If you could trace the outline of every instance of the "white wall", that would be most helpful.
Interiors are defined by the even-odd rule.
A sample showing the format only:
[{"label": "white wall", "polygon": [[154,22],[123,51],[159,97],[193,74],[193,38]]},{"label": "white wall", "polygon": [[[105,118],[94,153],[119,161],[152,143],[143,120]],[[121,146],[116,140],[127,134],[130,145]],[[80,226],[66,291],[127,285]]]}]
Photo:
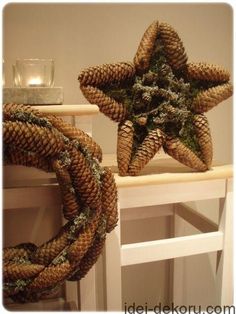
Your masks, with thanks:
[{"label": "white wall", "polygon": [[[219,64],[232,72],[232,10],[230,6],[223,4],[32,4],[9,4],[4,8],[3,50],[6,75],[6,86],[12,86],[12,65],[17,58],[54,58],[56,66],[55,81],[55,86],[63,86],[65,103],[81,103],[86,102],[80,91],[77,79],[78,74],[82,68],[94,65],[125,60],[132,60],[142,35],[147,26],[155,19],[167,22],[174,26],[185,43],[186,50],[191,61],[204,61]],[[132,270],[124,269],[123,275],[124,281],[124,300],[136,300],[154,303],[155,299],[159,301],[167,302],[168,294],[168,263],[162,262],[148,266],[142,265]],[[214,146],[214,158],[223,162],[232,162],[232,100],[227,100],[207,114],[211,124]],[[205,291],[212,289],[212,264],[207,255],[185,259],[187,279],[183,279],[186,289],[185,302],[205,302],[205,295],[196,281],[191,285],[198,273],[193,277],[193,268],[197,264],[204,279]],[[116,149],[116,125],[107,118],[100,114],[94,121],[94,138],[102,146],[104,153],[114,153]],[[160,221],[156,220],[152,222],[153,233],[158,229],[158,237],[164,237],[168,230],[168,223],[165,218]],[[134,222],[123,226],[122,236],[125,242],[134,233],[138,225]],[[142,225],[144,235],[149,231],[149,225]],[[183,233],[185,227],[180,223],[178,232]],[[9,240],[11,244],[19,239],[11,236]],[[55,226],[50,225],[49,235],[54,232]],[[214,301],[214,292],[209,299]],[[147,282],[153,278],[155,272],[155,281]],[[10,219],[6,219],[6,223],[10,225]],[[142,272],[142,277],[136,276]],[[20,236],[26,238],[27,234]]]}]

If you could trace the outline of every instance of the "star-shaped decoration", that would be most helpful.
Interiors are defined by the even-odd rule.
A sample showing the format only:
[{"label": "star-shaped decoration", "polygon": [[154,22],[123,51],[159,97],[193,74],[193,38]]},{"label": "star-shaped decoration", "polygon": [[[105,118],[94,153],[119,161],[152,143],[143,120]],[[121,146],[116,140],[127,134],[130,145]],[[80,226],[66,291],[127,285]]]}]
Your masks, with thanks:
[{"label": "star-shaped decoration", "polygon": [[230,76],[227,71],[218,66],[205,63],[188,63],[186,53],[182,42],[178,34],[170,25],[154,21],[147,29],[142,38],[135,56],[133,62],[123,62],[92,67],[82,71],[79,76],[80,88],[88,101],[99,106],[100,110],[114,121],[119,123],[118,129],[117,152],[119,175],[137,175],[147,163],[151,160],[162,146],[165,152],[180,162],[197,171],[205,171],[211,167],[212,157],[212,141],[208,121],[204,113],[232,95],[232,86],[229,81]]}]

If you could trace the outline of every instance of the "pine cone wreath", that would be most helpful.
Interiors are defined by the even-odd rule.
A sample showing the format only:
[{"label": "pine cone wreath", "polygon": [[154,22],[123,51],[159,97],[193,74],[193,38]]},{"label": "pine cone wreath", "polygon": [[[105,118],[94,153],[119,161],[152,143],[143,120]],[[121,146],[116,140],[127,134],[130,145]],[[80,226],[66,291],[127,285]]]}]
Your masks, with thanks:
[{"label": "pine cone wreath", "polygon": [[[134,64],[129,63],[129,67],[125,66],[123,74],[118,75],[120,64],[107,64],[83,70],[79,76],[80,88],[86,99],[91,103],[99,106],[100,111],[119,124],[118,128],[117,149],[117,157],[119,173],[121,176],[130,175],[138,175],[144,166],[151,160],[162,145],[167,153],[189,167],[196,170],[205,171],[210,167],[212,158],[212,147],[209,128],[204,121],[198,122],[199,114],[209,111],[217,105],[231,96],[233,92],[229,72],[220,66],[202,62],[194,63],[187,63],[188,59],[183,43],[178,33],[170,24],[154,21],[146,30],[141,40],[134,58]],[[170,140],[167,144],[155,131],[156,129]],[[153,134],[150,139],[149,134]]]},{"label": "pine cone wreath", "polygon": [[84,132],[69,125],[59,118],[45,115],[29,106],[11,104],[3,105],[4,119],[4,160],[6,164],[15,165],[21,165],[38,168],[45,171],[55,171],[61,193],[64,216],[68,221],[58,232],[55,236],[39,246],[31,243],[23,243],[13,247],[5,248],[3,252],[3,260],[4,296],[9,297],[15,302],[36,302],[58,287],[75,274],[79,272],[75,280],[80,280],[88,271],[97,260],[105,243],[106,233],[111,231],[115,227],[117,220],[117,192],[113,174],[100,166],[99,162],[102,158],[101,148]]}]

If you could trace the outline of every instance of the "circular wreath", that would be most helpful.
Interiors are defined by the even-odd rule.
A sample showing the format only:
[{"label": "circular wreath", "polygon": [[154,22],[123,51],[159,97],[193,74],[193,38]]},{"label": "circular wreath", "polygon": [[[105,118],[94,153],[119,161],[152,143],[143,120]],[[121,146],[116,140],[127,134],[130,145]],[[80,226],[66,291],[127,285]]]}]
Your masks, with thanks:
[{"label": "circular wreath", "polygon": [[117,222],[117,190],[113,175],[110,169],[106,167],[102,168],[99,163],[102,158],[102,151],[98,144],[89,136],[81,130],[66,123],[61,119],[55,116],[45,115],[29,106],[12,104],[5,104],[3,108],[4,163],[9,164],[22,165],[30,167],[35,167],[48,172],[55,172],[61,192],[64,216],[68,221],[59,231],[57,235],[39,247],[32,243],[23,243],[13,247],[4,248],[3,257],[4,295],[18,302],[37,301],[60,285],[66,280],[81,280],[97,260],[104,246],[106,234],[113,230]]}]

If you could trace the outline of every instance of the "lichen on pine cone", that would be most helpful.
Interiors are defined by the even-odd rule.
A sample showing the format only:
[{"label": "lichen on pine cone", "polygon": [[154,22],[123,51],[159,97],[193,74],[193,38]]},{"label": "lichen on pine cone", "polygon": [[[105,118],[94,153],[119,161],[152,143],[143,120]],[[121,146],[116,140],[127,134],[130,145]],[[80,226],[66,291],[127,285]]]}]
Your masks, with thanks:
[{"label": "lichen on pine cone", "polygon": [[73,267],[76,267],[84,256],[89,248],[92,244],[94,240],[95,233],[98,227],[101,216],[102,209],[98,208],[89,222],[85,226],[80,233],[79,237],[71,244],[69,249],[68,250],[68,259]]},{"label": "lichen on pine cone", "polygon": [[134,130],[132,121],[128,120],[125,121],[120,123],[118,127],[117,146],[117,159],[119,171],[119,173],[122,177],[128,173],[128,169],[131,158],[133,143]]},{"label": "lichen on pine cone", "polygon": [[224,100],[225,100],[231,96],[233,92],[233,88],[231,83],[224,83],[226,84],[219,85],[215,87],[212,87],[204,91],[199,92],[195,98],[194,98],[192,106],[194,111],[197,113],[201,113],[206,112],[210,110]]},{"label": "lichen on pine cone", "polygon": [[149,132],[149,133],[144,140],[139,146],[135,153],[135,154],[132,159],[128,170],[129,175],[130,175],[134,176],[138,174],[145,165],[151,160],[161,147],[163,144],[165,140],[165,136],[161,130],[157,128]]},{"label": "lichen on pine cone", "polygon": [[90,136],[82,130],[79,129],[67,123],[60,118],[55,116],[50,115],[52,116],[47,116],[48,121],[59,131],[63,133],[66,137],[72,140],[78,140],[80,144],[84,146],[91,153],[92,157],[93,157],[97,158],[101,163],[102,159],[102,151],[100,146],[93,140],[91,136]]},{"label": "lichen on pine cone", "polygon": [[164,49],[168,62],[174,70],[178,70],[182,68],[186,65],[188,59],[182,42],[178,34],[174,29],[173,27],[166,23],[160,23],[159,27],[160,37],[163,43],[164,47]]},{"label": "lichen on pine cone", "polygon": [[171,137],[167,137],[165,142],[164,144],[164,148],[165,152],[178,161],[183,164],[198,171],[206,171],[207,167],[205,163],[190,149],[183,143],[182,143],[180,139]]},{"label": "lichen on pine cone", "polygon": [[158,22],[154,21],[147,29],[144,34],[138,47],[138,49],[134,58],[134,64],[137,71],[141,72],[146,70],[149,66],[155,43],[157,37],[158,29]]},{"label": "lichen on pine cone", "polygon": [[212,145],[212,141],[209,124],[207,118],[204,114],[199,114],[194,116],[193,123],[196,131],[196,135],[201,151],[202,159],[209,169],[210,168],[212,161],[213,149]]}]

